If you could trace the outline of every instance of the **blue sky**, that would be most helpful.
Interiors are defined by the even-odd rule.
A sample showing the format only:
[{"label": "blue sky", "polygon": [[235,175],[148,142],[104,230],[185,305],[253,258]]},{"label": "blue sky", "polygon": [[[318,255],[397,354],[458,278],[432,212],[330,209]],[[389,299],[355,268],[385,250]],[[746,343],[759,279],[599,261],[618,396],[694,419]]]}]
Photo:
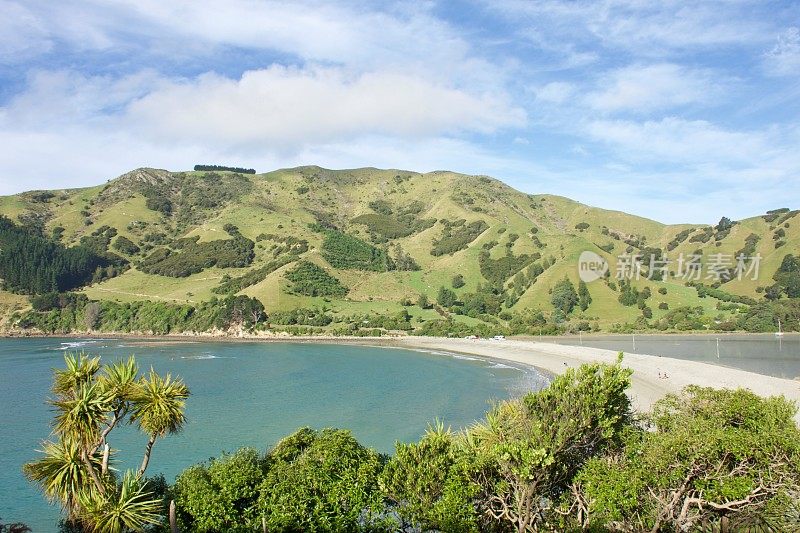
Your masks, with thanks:
[{"label": "blue sky", "polygon": [[494,176],[525,192],[561,194],[592,205],[635,213],[666,222],[714,222],[724,215],[738,219],[778,207],[800,207],[800,3],[738,0],[696,2],[633,0],[581,1],[504,0],[461,2],[277,2],[253,0],[0,1],[0,179],[0,195],[35,189],[95,185],[141,165],[180,170],[201,162],[255,167],[260,171],[309,163],[334,168],[373,166],[427,171],[441,169]]}]

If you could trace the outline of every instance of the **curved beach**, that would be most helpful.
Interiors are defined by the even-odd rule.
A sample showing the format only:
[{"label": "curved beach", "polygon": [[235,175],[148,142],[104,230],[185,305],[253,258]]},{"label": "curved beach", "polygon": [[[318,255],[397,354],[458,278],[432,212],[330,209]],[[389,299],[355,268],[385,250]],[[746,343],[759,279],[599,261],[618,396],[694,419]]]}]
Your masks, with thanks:
[{"label": "curved beach", "polygon": [[[781,395],[800,404],[800,381],[779,378],[705,363],[658,356],[626,353],[622,365],[633,370],[631,392],[633,407],[642,412],[649,410],[655,402],[670,393],[675,393],[690,385],[720,388],[746,388],[761,396]],[[456,352],[530,365],[554,374],[559,374],[568,368],[591,362],[614,363],[617,359],[617,352],[603,349],[518,340],[462,339],[419,337],[401,337],[394,344],[407,348]],[[800,425],[800,412],[795,418]]]}]

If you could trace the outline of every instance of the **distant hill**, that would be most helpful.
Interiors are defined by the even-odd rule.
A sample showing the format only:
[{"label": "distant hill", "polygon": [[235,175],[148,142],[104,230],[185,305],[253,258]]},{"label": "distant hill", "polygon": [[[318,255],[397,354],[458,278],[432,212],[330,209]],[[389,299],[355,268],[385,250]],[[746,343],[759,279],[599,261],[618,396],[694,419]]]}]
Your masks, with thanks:
[{"label": "distant hill", "polygon": [[[518,324],[560,323],[566,328],[618,330],[668,319],[672,328],[687,319],[684,329],[696,329],[698,316],[709,327],[732,322],[767,296],[785,299],[792,281],[776,282],[787,255],[800,254],[800,222],[797,211],[783,209],[739,221],[722,220],[717,226],[669,225],[620,212],[588,206],[560,196],[524,194],[493,178],[442,171],[427,173],[369,168],[336,171],[309,166],[256,174],[221,171],[174,172],[147,168],[137,169],[99,186],[80,189],[28,192],[0,198],[0,213],[18,226],[68,247],[83,246],[95,253],[93,265],[108,265],[75,291],[99,302],[150,301],[195,306],[230,294],[258,298],[269,316],[280,317],[299,309],[315,309],[334,318],[337,326],[354,330],[374,317],[404,315],[412,330],[448,318],[464,328]],[[703,253],[707,264],[714,254],[761,256],[758,280],[738,279],[719,284],[703,276],[701,289],[668,274],[663,281],[642,279],[620,284],[614,277],[618,255],[642,255],[646,267],[650,256],[673,259],[667,270],[676,271],[678,257]],[[579,293],[578,258],[587,249],[610,261],[610,277],[585,284],[589,296],[559,312],[551,291],[566,277]],[[30,307],[28,296],[1,291],[0,310],[7,327]],[[675,311],[683,306],[700,307],[687,317],[675,317]],[[392,330],[376,318],[370,326]],[[419,306],[420,294],[432,305]],[[785,323],[785,329],[797,329],[797,324]]]}]

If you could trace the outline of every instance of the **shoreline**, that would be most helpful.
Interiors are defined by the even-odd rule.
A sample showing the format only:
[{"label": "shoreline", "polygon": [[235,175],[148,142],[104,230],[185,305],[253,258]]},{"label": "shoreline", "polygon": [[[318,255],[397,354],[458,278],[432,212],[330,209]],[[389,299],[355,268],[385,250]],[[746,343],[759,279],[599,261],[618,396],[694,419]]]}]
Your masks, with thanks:
[{"label": "shoreline", "polygon": [[[727,389],[745,388],[762,397],[782,395],[800,405],[800,381],[780,378],[702,362],[652,355],[624,353],[622,365],[632,370],[630,394],[634,410],[647,413],[656,401],[671,393],[678,393],[689,385]],[[613,364],[617,359],[617,351],[595,348],[511,339],[499,341],[484,339],[471,340],[424,337],[407,337],[399,340],[398,346],[420,349],[447,351],[468,355],[473,355],[531,366],[539,371],[553,375],[560,374],[568,368],[574,368],[586,363],[598,362]],[[795,415],[795,421],[800,425],[800,412]],[[669,377],[659,377],[660,373]]]},{"label": "shoreline", "polygon": [[[617,359],[617,351],[532,340],[528,338],[511,338],[503,340],[405,336],[357,337],[271,335],[238,335],[204,334],[154,335],[109,333],[105,334],[72,334],[59,335],[6,336],[2,338],[127,339],[134,344],[212,342],[273,342],[319,344],[345,344],[379,347],[392,347],[431,352],[445,352],[453,354],[475,356],[492,361],[521,365],[533,369],[547,378],[563,373],[567,368],[577,367],[584,363],[600,362],[613,364]],[[640,412],[647,412],[656,401],[671,393],[677,393],[689,385],[719,388],[746,388],[761,396],[782,395],[800,405],[800,381],[775,377],[713,364],[648,354],[624,353],[623,366],[633,370],[630,392],[633,408]],[[800,412],[794,418],[800,425]]]}]

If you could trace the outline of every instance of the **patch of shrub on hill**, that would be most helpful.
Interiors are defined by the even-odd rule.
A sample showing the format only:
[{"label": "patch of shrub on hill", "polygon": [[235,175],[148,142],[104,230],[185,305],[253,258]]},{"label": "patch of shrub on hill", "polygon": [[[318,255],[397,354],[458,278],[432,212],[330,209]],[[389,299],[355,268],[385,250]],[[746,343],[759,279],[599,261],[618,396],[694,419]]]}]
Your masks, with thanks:
[{"label": "patch of shrub on hill", "polygon": [[254,243],[240,234],[237,230],[232,230],[228,233],[234,238],[198,243],[198,237],[179,239],[172,246],[178,250],[173,250],[169,248],[158,248],[140,263],[138,267],[142,272],[171,277],[186,277],[213,266],[221,268],[240,268],[250,265],[254,257]]},{"label": "patch of shrub on hill", "polygon": [[750,233],[745,239],[745,243],[744,247],[737,251],[734,255],[735,259],[742,255],[746,258],[750,258],[756,254],[756,249],[757,243],[761,240],[760,236],[754,233]]},{"label": "patch of shrub on hill", "polygon": [[290,290],[292,293],[310,296],[322,296],[343,297],[350,291],[339,280],[331,275],[323,268],[311,262],[303,260],[299,262],[294,268],[285,274],[285,278],[292,283]]},{"label": "patch of shrub on hill", "polygon": [[714,227],[703,227],[705,228],[700,228],[699,232],[692,236],[689,240],[689,242],[696,242],[705,243],[709,241],[713,235],[714,231]]},{"label": "patch of shrub on hill", "polygon": [[452,337],[462,337],[470,335],[477,335],[483,337],[490,337],[499,334],[506,334],[505,328],[483,323],[474,324],[468,324],[450,319],[439,319],[435,320],[429,320],[424,323],[411,334],[421,336]]},{"label": "patch of shrub on hill", "polygon": [[497,259],[492,259],[488,251],[482,250],[478,259],[481,273],[485,279],[494,284],[503,283],[517,273],[535,261],[535,257],[532,255],[524,254],[516,256],[509,251],[506,255]]},{"label": "patch of shrub on hill", "polygon": [[662,318],[655,321],[653,325],[656,329],[663,330],[675,330],[684,331],[705,329],[707,321],[704,316],[704,309],[700,306],[682,306],[666,313]]},{"label": "patch of shrub on hill", "polygon": [[378,331],[382,330],[391,331],[410,331],[413,329],[411,323],[412,316],[404,309],[398,313],[386,314],[376,314],[352,315],[343,317],[336,321],[348,324],[349,335],[360,330]]},{"label": "patch of shrub on hill", "polygon": [[670,251],[674,250],[676,248],[689,237],[689,235],[695,231],[695,228],[691,228],[680,231],[667,245],[667,250]]},{"label": "patch of shrub on hill", "polygon": [[98,255],[102,255],[107,252],[112,239],[117,235],[117,230],[107,225],[103,225],[95,230],[89,235],[82,236],[79,244],[91,250]]},{"label": "patch of shrub on hill", "polygon": [[466,220],[462,219],[457,221],[441,221],[444,226],[441,236],[433,242],[433,246],[431,250],[431,255],[436,256],[451,254],[464,249],[489,227],[487,223],[483,220],[478,220],[467,224]]},{"label": "patch of shrub on hill", "polygon": [[424,210],[424,204],[417,201],[403,207],[394,208],[384,200],[377,200],[369,203],[370,208],[376,213],[361,215],[353,219],[353,223],[366,226],[372,241],[382,243],[394,239],[405,237],[432,227],[437,219],[419,219],[418,215]]},{"label": "patch of shrub on hill", "polygon": [[323,229],[324,238],[321,252],[326,261],[335,268],[382,272],[393,269],[393,264],[386,251],[378,248],[358,238],[336,230],[328,229]]},{"label": "patch of shrub on hill", "polygon": [[327,326],[333,322],[333,317],[322,309],[314,308],[297,308],[289,311],[277,312],[272,313],[269,318],[272,325],[292,325],[315,326]]},{"label": "patch of shrub on hill", "polygon": [[137,255],[140,251],[140,247],[127,237],[123,236],[119,236],[114,242],[112,246],[116,250],[127,255]]},{"label": "patch of shrub on hill", "polygon": [[756,304],[756,300],[747,296],[732,294],[718,288],[710,287],[698,282],[689,282],[686,286],[691,286],[695,288],[700,299],[709,296],[724,302],[730,302],[748,305],[752,305]]},{"label": "patch of shrub on hill", "polygon": [[785,294],[790,299],[800,298],[800,255],[796,256],[789,254],[784,256],[781,264],[773,276],[776,283],[766,289],[766,298],[773,300],[780,298],[781,294]]},{"label": "patch of shrub on hill", "polygon": [[297,255],[307,252],[309,248],[309,244],[307,240],[298,238],[291,235],[281,235],[262,233],[256,237],[256,242],[261,242],[267,240],[277,243],[274,247],[270,249],[274,258],[286,253]]},{"label": "patch of shrub on hill", "polygon": [[172,219],[178,229],[200,223],[208,219],[208,211],[215,211],[236,200],[253,189],[253,184],[248,178],[240,173],[224,173],[209,172],[202,174],[175,174],[174,179],[145,184],[141,185],[141,192],[145,197],[148,208]]},{"label": "patch of shrub on hill", "polygon": [[404,251],[398,242],[393,248],[394,257],[391,258],[393,270],[402,271],[419,271],[421,268],[411,255]]},{"label": "patch of shrub on hill", "polygon": [[269,262],[263,266],[252,270],[240,276],[231,278],[224,278],[217,287],[212,288],[212,292],[219,294],[234,294],[248,287],[256,284],[262,281],[270,274],[281,267],[298,259],[296,255],[291,254],[282,256]]}]

